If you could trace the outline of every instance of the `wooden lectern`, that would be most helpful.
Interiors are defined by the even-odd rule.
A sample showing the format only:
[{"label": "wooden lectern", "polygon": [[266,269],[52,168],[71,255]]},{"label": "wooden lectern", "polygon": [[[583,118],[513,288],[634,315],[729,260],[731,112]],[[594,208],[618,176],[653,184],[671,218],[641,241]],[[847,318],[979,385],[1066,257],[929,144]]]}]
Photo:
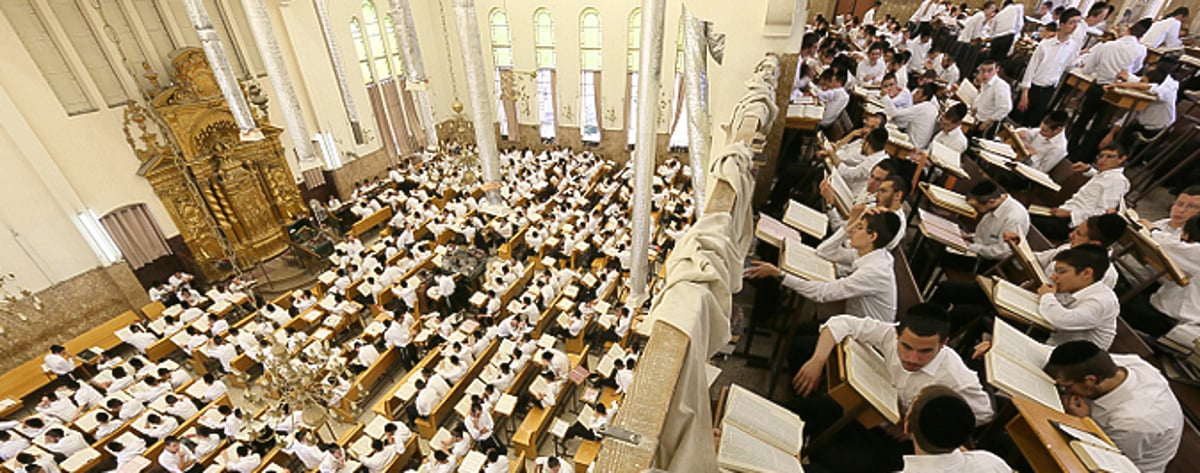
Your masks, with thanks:
[{"label": "wooden lectern", "polygon": [[1050,422],[1052,421],[1088,432],[1115,446],[1112,441],[1091,418],[1080,418],[1056,411],[1037,402],[1019,397],[1013,397],[1012,402],[1018,414],[1006,424],[1006,429],[1035,472],[1089,473],[1088,469],[1070,447],[1068,438]]}]

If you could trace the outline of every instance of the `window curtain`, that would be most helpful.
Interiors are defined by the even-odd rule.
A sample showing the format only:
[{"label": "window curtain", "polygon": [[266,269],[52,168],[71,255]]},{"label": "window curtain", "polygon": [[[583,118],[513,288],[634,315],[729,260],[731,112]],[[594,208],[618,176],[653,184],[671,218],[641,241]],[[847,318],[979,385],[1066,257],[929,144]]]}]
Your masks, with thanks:
[{"label": "window curtain", "polygon": [[388,122],[386,109],[380,89],[382,85],[377,82],[366,85],[377,128],[377,134],[382,141],[385,152],[389,163],[396,163],[398,160],[396,154],[395,143],[393,139],[392,130]]},{"label": "window curtain", "polygon": [[603,137],[603,111],[601,107],[601,72],[596,70],[593,74],[593,95],[597,126],[600,137],[598,141],[602,141]]},{"label": "window curtain", "polygon": [[421,122],[415,103],[412,90],[405,86],[401,95],[406,122],[410,124],[410,132],[419,149],[424,144],[426,145],[435,143],[429,143],[429,138],[425,133],[424,125]]},{"label": "window curtain", "polygon": [[501,85],[504,89],[502,92],[502,98],[503,108],[502,113],[506,115],[509,131],[509,140],[515,142],[519,142],[520,132],[520,125],[517,120],[517,112],[515,104],[513,89],[513,85],[515,78],[513,71],[510,69],[502,69],[500,73],[501,75]]},{"label": "window curtain", "polygon": [[416,146],[411,133],[411,128],[405,117],[399,93],[399,80],[391,80],[389,86],[384,89],[384,97],[387,108],[399,150],[400,157],[411,156],[415,151]]},{"label": "window curtain", "polygon": [[558,114],[559,108],[557,89],[556,69],[549,69],[551,93],[552,98],[555,136],[556,139],[562,135],[562,133],[559,129],[559,121]]},{"label": "window curtain", "polygon": [[684,102],[684,88],[682,85],[683,77],[681,74],[677,74],[675,84],[676,94],[674,111],[668,135],[669,136],[674,134],[676,129],[680,124],[680,118],[685,105]]},{"label": "window curtain", "polygon": [[171,254],[165,238],[145,204],[139,203],[120,208],[108,213],[100,219],[101,224],[113,239],[128,263],[135,269],[141,268],[161,257]]}]

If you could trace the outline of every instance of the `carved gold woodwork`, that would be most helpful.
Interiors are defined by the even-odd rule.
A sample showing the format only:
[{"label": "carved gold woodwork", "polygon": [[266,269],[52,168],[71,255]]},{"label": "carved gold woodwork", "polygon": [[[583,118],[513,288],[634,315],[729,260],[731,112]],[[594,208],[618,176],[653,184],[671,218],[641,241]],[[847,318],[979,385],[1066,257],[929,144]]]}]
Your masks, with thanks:
[{"label": "carved gold woodwork", "polygon": [[[176,52],[172,59],[172,86],[150,92],[150,111],[134,103],[126,110],[125,127],[127,141],[143,163],[137,172],[148,179],[190,248],[200,269],[209,280],[221,279],[233,272],[213,227],[230,243],[239,267],[245,268],[276,256],[288,248],[286,225],[307,211],[290,172],[279,136],[282,130],[269,124],[264,112],[255,113],[264,138],[258,141],[241,142],[238,129],[202,50],[198,48],[187,48]],[[189,178],[195,183],[195,191],[188,183]]]}]

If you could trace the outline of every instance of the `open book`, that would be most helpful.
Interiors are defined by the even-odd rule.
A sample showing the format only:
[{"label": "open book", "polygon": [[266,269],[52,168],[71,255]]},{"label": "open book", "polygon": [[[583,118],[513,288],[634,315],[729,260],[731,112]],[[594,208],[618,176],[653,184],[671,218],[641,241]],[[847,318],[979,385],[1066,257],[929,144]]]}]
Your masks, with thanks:
[{"label": "open book", "polygon": [[922,232],[928,237],[960,252],[967,252],[969,245],[963,237],[963,232],[960,226],[955,222],[923,209],[918,209],[919,217],[920,220],[918,225]]},{"label": "open book", "polygon": [[976,218],[977,214],[975,209],[969,205],[965,196],[957,192],[935,185],[922,182],[920,187],[934,205],[951,211],[960,215],[972,218]]},{"label": "open book", "polygon": [[992,345],[985,358],[987,381],[994,386],[1012,395],[1024,397],[1042,404],[1059,412],[1063,411],[1061,398],[1054,380],[1043,371],[1042,367],[1049,358],[1052,348],[1042,344],[1022,333],[998,317],[994,323]]},{"label": "open book", "polygon": [[1196,343],[1200,337],[1200,325],[1184,323],[1179,323],[1164,335],[1158,339],[1158,342],[1168,346],[1186,355],[1195,352]]},{"label": "open book", "polygon": [[1113,445],[1090,433],[1073,427],[1056,422],[1051,423],[1070,438],[1069,445],[1089,471],[1111,473],[1132,473],[1140,471],[1135,464],[1118,449]]},{"label": "open book", "polygon": [[[851,208],[853,207],[855,198],[850,188],[843,178],[834,166],[829,165],[829,174],[827,178],[833,191],[835,198],[835,204],[842,215],[849,216]],[[827,161],[827,164],[831,162]]]},{"label": "open book", "polygon": [[935,165],[951,173],[960,178],[965,179],[969,177],[967,173],[962,167],[960,153],[937,141],[932,141],[929,150],[929,157],[931,162]]},{"label": "open book", "polygon": [[825,213],[820,212],[793,200],[789,200],[787,207],[783,216],[783,222],[803,232],[819,239],[826,235],[828,226],[828,217]]},{"label": "open book", "polygon": [[779,221],[765,214],[760,214],[758,222],[755,229],[755,236],[760,240],[777,247],[782,247],[784,241],[789,240],[801,241],[802,238],[799,232]]},{"label": "open book", "polygon": [[1026,267],[1028,271],[1033,277],[1034,281],[1040,286],[1052,283],[1045,273],[1043,268],[1037,260],[1031,247],[1026,239],[1021,238],[1019,243],[1014,244],[1010,243],[1014,253],[1022,265]]},{"label": "open book", "polygon": [[798,458],[801,450],[804,423],[797,415],[742,387],[732,383],[729,389],[722,426],[722,434],[718,456],[718,462],[721,467],[740,472],[803,472]]},{"label": "open book", "polygon": [[1052,191],[1057,192],[1061,190],[1061,186],[1057,183],[1046,173],[1037,169],[1022,163],[1015,163],[1014,171],[1018,174],[1037,184],[1047,188]]},{"label": "open book", "polygon": [[1000,313],[1013,317],[1021,321],[1052,332],[1056,329],[1052,324],[1040,315],[1039,298],[1038,294],[1020,287],[1004,279],[994,278],[995,283],[992,294],[992,301]]},{"label": "open book", "polygon": [[1012,147],[1006,143],[998,141],[983,139],[975,140],[976,145],[980,149],[1001,157],[1007,158],[1010,160],[1017,158],[1017,153]]},{"label": "open book", "polygon": [[780,265],[780,269],[808,280],[822,282],[830,282],[836,279],[836,268],[834,263],[819,256],[814,249],[796,240],[784,242]]},{"label": "open book", "polygon": [[887,369],[884,358],[874,348],[852,339],[847,339],[843,344],[845,355],[845,369],[848,383],[878,412],[886,419],[893,423],[899,422],[901,417],[899,406],[899,394]]},{"label": "open book", "polygon": [[959,99],[969,107],[972,107],[974,102],[980,92],[969,79],[963,79],[960,83],[957,89],[956,94]]}]

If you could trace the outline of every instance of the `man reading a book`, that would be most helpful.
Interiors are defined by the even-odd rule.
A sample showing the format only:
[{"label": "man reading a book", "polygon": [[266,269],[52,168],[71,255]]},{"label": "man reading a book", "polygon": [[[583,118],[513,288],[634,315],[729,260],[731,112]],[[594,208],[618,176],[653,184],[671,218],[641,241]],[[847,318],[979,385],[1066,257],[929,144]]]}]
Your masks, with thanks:
[{"label": "man reading a book", "polygon": [[[930,385],[942,385],[960,395],[968,404],[973,415],[972,426],[988,422],[994,416],[991,400],[982,387],[977,373],[969,369],[953,350],[944,349],[950,333],[949,317],[943,309],[933,304],[923,303],[911,306],[897,324],[847,315],[834,316],[823,326],[814,354],[793,377],[793,387],[798,395],[788,407],[802,417],[809,435],[815,435],[833,425],[843,414],[843,409],[826,393],[810,397],[820,386],[826,364],[835,347],[847,337],[869,345],[883,355],[886,373],[897,392],[900,411],[905,413],[921,390]],[[853,422],[840,432],[831,445],[812,454],[811,462],[833,471],[896,471],[902,467],[902,456],[912,448],[902,423],[885,425],[868,430]]]},{"label": "man reading a book", "polygon": [[[1160,287],[1150,295],[1148,291],[1144,291],[1127,302],[1122,308],[1122,315],[1131,326],[1153,336],[1163,336],[1178,324],[1200,324],[1200,285],[1194,279],[1200,275],[1200,215],[1195,215],[1188,219],[1177,236],[1168,230],[1163,230],[1156,226],[1149,227],[1151,236],[1192,282],[1183,286],[1168,278],[1163,278]],[[1176,213],[1173,207],[1172,216]]]},{"label": "man reading a book", "polygon": [[1085,244],[1059,253],[1054,257],[1054,270],[1049,276],[1053,282],[1039,287],[1039,315],[1056,328],[1045,344],[1055,346],[1074,340],[1088,340],[1105,351],[1111,345],[1116,332],[1116,319],[1120,311],[1118,298],[1112,290],[1096,278],[1110,267],[1106,250],[1098,245]]},{"label": "man reading a book", "polygon": [[[1048,276],[1054,273],[1054,257],[1065,250],[1087,244],[1097,245],[1107,249],[1111,252],[1111,245],[1123,237],[1127,229],[1128,225],[1123,217],[1115,214],[1104,214],[1090,217],[1070,232],[1068,242],[1057,247],[1041,251],[1033,252],[1032,256],[1043,269],[1044,274]],[[1115,268],[1110,263],[1100,279],[1103,284],[1110,288],[1114,288],[1118,280],[1118,274]],[[1004,240],[1013,244],[1018,244],[1023,237],[1018,235],[1014,232],[1004,232]]]},{"label": "man reading a book", "polygon": [[1053,350],[1044,368],[1045,372],[1055,380],[1064,396],[1063,404],[1067,413],[1078,417],[1090,416],[1125,455],[1134,462],[1141,471],[1147,473],[1162,472],[1175,455],[1181,440],[1183,425],[1183,413],[1165,377],[1156,368],[1137,355],[1111,355],[1087,340],[1078,340],[1061,344]]},{"label": "man reading a book", "polygon": [[1131,186],[1124,173],[1124,165],[1128,155],[1123,146],[1112,144],[1101,150],[1097,158],[1094,171],[1085,163],[1076,163],[1072,165],[1071,170],[1092,177],[1082,186],[1061,206],[1050,210],[1050,215],[1033,215],[1030,219],[1032,224],[1048,238],[1055,241],[1061,241],[1066,239],[1071,229],[1091,216],[1118,210],[1124,206],[1123,198]]},{"label": "man reading a book", "polygon": [[967,402],[952,389],[939,385],[930,385],[921,390],[905,417],[905,430],[913,439],[914,455],[903,456],[904,468],[900,473],[924,473],[961,472],[984,473],[1010,473],[1014,470],[999,457],[985,450],[963,450],[975,427],[975,416]]},{"label": "man reading a book", "polygon": [[867,184],[871,176],[872,171],[878,163],[888,158],[885,148],[889,136],[887,130],[882,128],[876,128],[867,133],[862,144],[853,160],[842,161],[839,156],[841,153],[830,154],[823,150],[818,152],[819,157],[828,158],[841,174],[852,194],[856,196],[867,190]]},{"label": "man reading a book", "polygon": [[824,253],[838,260],[844,260],[840,250],[844,241],[848,241],[852,252],[851,272],[848,276],[829,282],[810,281],[791,274],[785,274],[777,265],[755,260],[743,275],[749,279],[770,278],[783,278],[782,285],[817,303],[845,301],[847,313],[891,323],[895,316],[897,292],[893,267],[893,257],[885,247],[893,239],[900,227],[899,217],[890,212],[867,213],[850,224],[850,232],[840,231],[822,243],[817,255]]},{"label": "man reading a book", "polygon": [[835,143],[831,144],[835,154],[840,161],[849,165],[855,165],[863,156],[860,152],[866,136],[873,130],[877,129],[884,128],[887,122],[887,116],[882,112],[865,114],[863,118],[863,126],[846,134],[846,135]]}]

